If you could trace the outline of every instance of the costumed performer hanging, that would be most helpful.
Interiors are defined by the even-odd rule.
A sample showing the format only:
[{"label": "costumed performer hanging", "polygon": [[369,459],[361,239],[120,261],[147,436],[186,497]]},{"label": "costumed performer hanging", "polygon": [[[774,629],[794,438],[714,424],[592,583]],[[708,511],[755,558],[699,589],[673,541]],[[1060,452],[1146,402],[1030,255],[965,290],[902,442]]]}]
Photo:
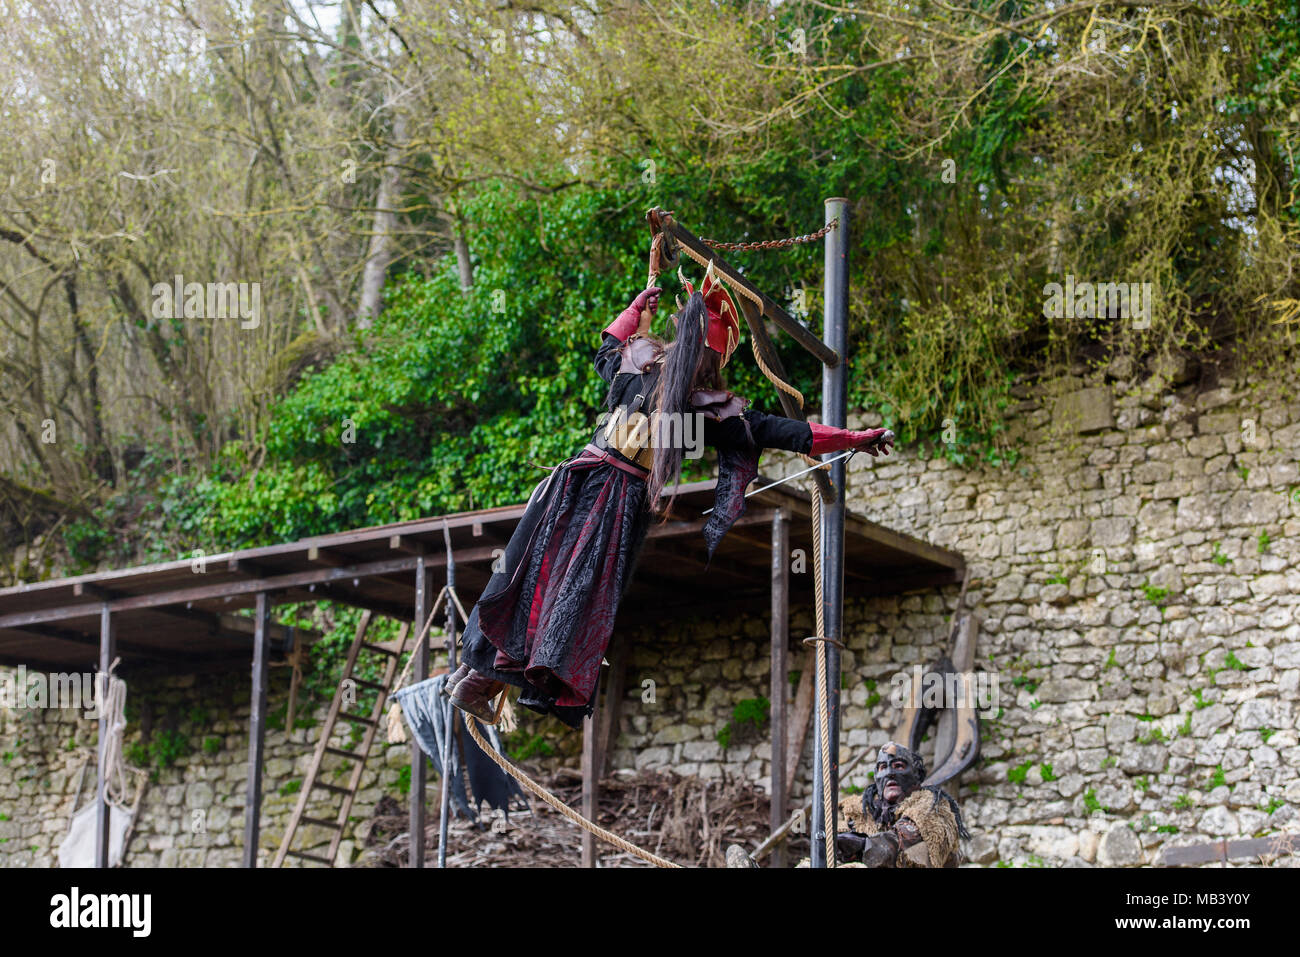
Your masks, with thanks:
[{"label": "costumed performer hanging", "polygon": [[703,530],[708,556],[745,508],[744,490],[756,475],[761,450],[769,447],[814,455],[853,448],[888,453],[892,434],[883,429],[846,430],[760,412],[726,388],[721,372],[740,340],[739,309],[710,266],[698,292],[683,278],[689,300],[674,316],[675,340],[666,345],[649,334],[661,289],[647,288],[605,329],[594,360],[597,373],[610,384],[604,405],[610,417],[581,452],[558,465],[534,490],[496,571],[469,617],[463,636],[463,663],[447,682],[453,704],[467,712],[491,721],[491,702],[507,683],[523,689],[518,703],[577,728],[592,711],[602,658],[611,640],[618,605],[628,586],[654,512],[666,513],[674,496],[660,494],[678,481],[685,452],[681,423],[695,415],[705,444],[717,449],[719,474],[713,511]]}]

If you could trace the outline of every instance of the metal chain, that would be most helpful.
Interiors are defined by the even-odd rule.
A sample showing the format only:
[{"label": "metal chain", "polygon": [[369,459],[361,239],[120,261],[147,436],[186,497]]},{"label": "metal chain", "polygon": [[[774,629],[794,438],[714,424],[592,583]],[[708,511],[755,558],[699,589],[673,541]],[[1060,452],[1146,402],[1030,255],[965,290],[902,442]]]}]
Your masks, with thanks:
[{"label": "metal chain", "polygon": [[715,249],[742,251],[788,248],[798,244],[810,243],[821,239],[829,232],[838,226],[838,216],[821,229],[813,233],[783,239],[754,242],[745,242],[731,243],[707,239],[701,239],[702,243]]}]

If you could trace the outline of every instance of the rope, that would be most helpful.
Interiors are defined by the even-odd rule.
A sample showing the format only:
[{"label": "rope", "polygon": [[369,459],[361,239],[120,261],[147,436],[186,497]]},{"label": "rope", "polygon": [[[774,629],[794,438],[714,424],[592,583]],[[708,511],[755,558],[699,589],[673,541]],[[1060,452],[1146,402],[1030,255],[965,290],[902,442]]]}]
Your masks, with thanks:
[{"label": "rope", "polygon": [[402,671],[387,693],[389,700],[387,712],[385,737],[389,744],[401,744],[408,741],[402,717],[401,706],[391,698],[405,683],[422,644],[431,628],[435,618],[448,591],[445,585],[435,600],[427,621],[412,646],[412,650]]},{"label": "rope", "polygon": [[[804,397],[801,391],[777,375],[769,366],[759,351],[754,336],[750,334],[751,350],[757,365],[771,383],[777,388],[794,398],[801,410],[804,405]],[[829,471],[830,465],[812,456],[800,453],[800,457],[808,464]]]},{"label": "rope", "polygon": [[[757,365],[774,387],[792,397],[802,410],[805,404],[805,398],[802,392],[776,374],[760,354],[755,339],[751,333],[750,339],[752,352]],[[735,283],[731,287],[750,301],[759,309],[760,315],[765,308],[761,298],[751,292],[743,284]],[[699,254],[689,247],[682,244],[680,249],[701,266],[707,268],[711,260]],[[828,465],[813,457],[801,454],[801,458],[808,464],[830,469]],[[651,258],[654,262],[655,254],[652,242]],[[662,234],[656,234],[655,240],[661,239]],[[835,226],[835,221],[826,228]],[[825,234],[824,230],[817,238]]]},{"label": "rope", "polygon": [[[447,592],[446,586],[444,586],[435,600],[433,607],[423,628],[413,644],[411,653],[402,672],[387,694],[391,697],[393,693],[402,688],[409,674],[421,643],[426,637],[433,623]],[[459,607],[459,599],[456,602]]]},{"label": "rope", "polygon": [[[834,797],[830,789],[829,690],[827,686],[827,659],[826,642],[833,640],[825,637],[823,598],[823,568],[821,546],[821,496],[819,490],[812,489],[812,532],[814,552],[816,617],[817,635],[812,640],[816,645],[817,692],[819,716],[819,746],[821,769],[825,855],[828,868],[835,864],[835,838],[833,824]],[[817,232],[787,239],[748,243],[728,243],[704,239],[703,243],[714,249],[753,250],[784,248],[821,239],[839,224],[837,217]],[[802,392],[776,374],[761,355],[751,333],[751,350],[757,365],[774,387],[794,399],[800,409],[804,409],[805,399]],[[764,306],[763,300],[741,283],[733,283],[735,290],[756,306],[761,316]],[[650,253],[650,285],[655,278],[658,261],[658,244],[663,234],[655,234]],[[712,260],[683,244],[679,248],[698,264],[707,268]],[[800,454],[805,462],[829,470],[830,464],[808,455]],[[566,816],[575,813],[562,804]],[[585,825],[590,823],[578,818]]]},{"label": "rope", "polygon": [[831,774],[829,723],[829,690],[827,684],[827,656],[824,624],[821,502],[821,495],[814,489],[811,495],[812,505],[812,528],[815,574],[815,606],[817,633],[815,638],[816,650],[816,687],[818,704],[819,746],[821,768],[823,824],[827,867],[835,867],[835,838],[833,824],[833,795],[830,788]]},{"label": "rope", "polygon": [[103,697],[100,703],[100,710],[106,720],[106,730],[104,742],[104,794],[107,803],[118,808],[124,807],[127,792],[126,769],[123,753],[123,739],[126,726],[125,711],[126,683],[112,673],[120,659],[115,659],[107,675],[99,679],[106,677],[106,688],[101,684],[99,691]]},{"label": "rope", "polygon": [[479,722],[466,714],[465,723],[476,743],[499,767],[546,804],[578,826],[604,841],[653,865],[663,868],[680,868],[681,866],[658,856],[635,845],[590,821],[564,803],[508,761],[486,742],[477,726]]}]

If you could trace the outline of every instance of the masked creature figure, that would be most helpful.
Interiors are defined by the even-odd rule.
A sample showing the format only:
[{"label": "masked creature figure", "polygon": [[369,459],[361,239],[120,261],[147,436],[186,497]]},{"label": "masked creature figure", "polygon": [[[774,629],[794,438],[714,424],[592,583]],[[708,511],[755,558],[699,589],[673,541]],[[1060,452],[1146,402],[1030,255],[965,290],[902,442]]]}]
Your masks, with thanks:
[{"label": "masked creature figure", "polygon": [[852,796],[841,800],[840,811],[852,830],[836,836],[837,859],[842,862],[860,862],[870,867],[956,867],[960,861],[959,838],[969,839],[960,811],[953,799],[939,788],[922,786],[926,771],[922,756],[892,741],[879,750],[873,782],[859,798]]},{"label": "masked creature figure", "polygon": [[675,487],[688,446],[716,448],[719,473],[714,510],[703,530],[708,556],[745,508],[744,490],[756,474],[762,448],[784,449],[813,455],[852,448],[889,453],[886,430],[849,431],[750,410],[747,400],[726,390],[721,371],[739,343],[739,309],[710,267],[699,292],[682,280],[690,298],[674,317],[676,339],[666,345],[648,334],[661,290],[645,289],[605,330],[594,360],[596,371],[609,385],[605,403],[607,415],[584,450],[560,464],[536,487],[504,553],[464,628],[464,665],[447,681],[454,705],[490,721],[490,701],[508,684],[522,688],[518,703],[577,728],[591,712],[602,660],[612,636],[618,604],[629,583],[654,511],[667,513]]}]

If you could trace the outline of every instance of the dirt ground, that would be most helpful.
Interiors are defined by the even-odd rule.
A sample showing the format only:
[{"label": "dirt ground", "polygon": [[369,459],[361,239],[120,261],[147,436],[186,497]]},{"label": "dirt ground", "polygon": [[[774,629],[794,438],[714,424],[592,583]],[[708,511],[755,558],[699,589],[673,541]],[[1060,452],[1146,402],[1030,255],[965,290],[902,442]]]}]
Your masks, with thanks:
[{"label": "dirt ground", "polygon": [[[765,791],[749,782],[724,779],[706,781],[659,772],[615,775],[602,782],[597,823],[631,842],[686,867],[723,867],[727,845],[738,844],[752,852],[769,834],[769,802]],[[454,816],[449,825],[447,867],[579,867],[582,830],[534,798],[531,809],[512,810],[507,821],[487,807],[477,823]],[[408,812],[399,802],[386,796],[377,808],[358,866],[404,866],[409,853]],[[571,807],[581,810],[581,784],[576,772],[566,772],[541,783]],[[646,867],[653,866],[604,842],[598,843],[598,867]],[[426,828],[425,857],[427,866],[437,866],[438,822],[435,808]],[[796,838],[788,853],[794,861],[807,854],[807,836]]]}]

